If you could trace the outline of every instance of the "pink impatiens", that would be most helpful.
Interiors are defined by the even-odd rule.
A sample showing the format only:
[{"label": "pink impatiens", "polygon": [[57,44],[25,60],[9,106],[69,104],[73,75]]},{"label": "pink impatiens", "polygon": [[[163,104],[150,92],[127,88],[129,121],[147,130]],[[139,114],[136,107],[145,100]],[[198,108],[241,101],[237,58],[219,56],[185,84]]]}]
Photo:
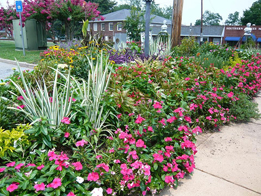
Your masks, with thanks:
[{"label": "pink impatiens", "polygon": [[65,124],[70,124],[71,122],[70,123],[69,117],[62,117],[64,118],[60,121]]},{"label": "pink impatiens", "polygon": [[91,172],[93,173],[89,173],[87,179],[89,181],[95,181],[99,180],[99,174],[96,172]]},{"label": "pink impatiens", "polygon": [[13,183],[7,187],[6,190],[10,192],[12,192],[16,190],[17,188],[18,190],[18,186],[17,183]]},{"label": "pink impatiens", "polygon": [[43,183],[39,184],[34,185],[35,190],[38,192],[38,191],[42,191],[45,190],[45,184]]}]

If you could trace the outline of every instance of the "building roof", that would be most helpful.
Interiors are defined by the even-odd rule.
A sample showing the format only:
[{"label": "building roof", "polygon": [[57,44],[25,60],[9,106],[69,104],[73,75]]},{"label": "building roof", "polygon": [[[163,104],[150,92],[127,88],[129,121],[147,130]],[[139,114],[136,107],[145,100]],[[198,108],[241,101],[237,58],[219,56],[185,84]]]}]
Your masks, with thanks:
[{"label": "building roof", "polygon": [[[222,36],[223,38],[224,26],[203,26],[202,31],[204,37],[204,35],[207,36],[220,37]],[[182,26],[181,29],[181,36],[200,36],[200,32],[201,26],[191,26],[193,27],[187,26]],[[190,30],[191,27],[191,32]]]},{"label": "building roof", "polygon": [[[98,22],[102,22],[119,21],[125,21],[127,17],[130,17],[131,15],[131,10],[129,9],[124,9],[120,10],[110,13],[103,15],[104,19],[105,18],[103,21],[99,21],[96,19],[94,20]],[[171,21],[165,18],[158,16],[152,14],[151,16],[152,20],[151,23],[154,24],[163,24],[163,21],[166,20],[167,22],[167,24],[171,24]]]}]

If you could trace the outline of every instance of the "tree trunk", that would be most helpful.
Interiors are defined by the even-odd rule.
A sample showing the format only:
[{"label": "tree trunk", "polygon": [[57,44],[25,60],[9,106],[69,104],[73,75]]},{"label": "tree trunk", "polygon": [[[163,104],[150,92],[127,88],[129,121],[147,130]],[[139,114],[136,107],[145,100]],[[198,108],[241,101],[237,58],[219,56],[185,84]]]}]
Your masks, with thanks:
[{"label": "tree trunk", "polygon": [[171,42],[172,48],[178,45],[180,41],[181,26],[182,18],[183,4],[183,0],[173,0],[173,14],[172,25],[172,29]]}]

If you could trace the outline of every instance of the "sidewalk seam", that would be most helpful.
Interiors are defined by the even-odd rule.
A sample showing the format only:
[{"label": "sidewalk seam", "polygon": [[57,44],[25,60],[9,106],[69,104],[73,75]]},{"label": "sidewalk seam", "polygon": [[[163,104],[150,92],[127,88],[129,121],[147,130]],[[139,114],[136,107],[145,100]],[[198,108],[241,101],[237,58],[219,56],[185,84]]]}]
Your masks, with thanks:
[{"label": "sidewalk seam", "polygon": [[218,176],[205,171],[198,168],[196,168],[194,169],[200,171],[204,173],[220,179],[228,182],[235,185],[248,190],[258,194],[261,195],[261,193],[256,191],[249,188],[233,182],[222,177],[220,177]]}]

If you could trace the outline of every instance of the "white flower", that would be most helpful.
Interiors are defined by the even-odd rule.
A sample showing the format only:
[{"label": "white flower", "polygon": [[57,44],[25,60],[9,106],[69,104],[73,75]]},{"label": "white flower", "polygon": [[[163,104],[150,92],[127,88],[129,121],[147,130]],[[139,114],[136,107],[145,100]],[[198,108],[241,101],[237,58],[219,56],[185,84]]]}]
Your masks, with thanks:
[{"label": "white flower", "polygon": [[94,188],[91,192],[92,196],[103,196],[103,189],[101,188]]},{"label": "white flower", "polygon": [[66,64],[58,64],[58,68],[62,68],[63,69],[68,67],[68,65]]},{"label": "white flower", "polygon": [[17,148],[17,140],[15,140],[14,143],[13,147],[16,148]]},{"label": "white flower", "polygon": [[84,180],[84,178],[77,176],[76,179],[77,182],[81,184]]}]

